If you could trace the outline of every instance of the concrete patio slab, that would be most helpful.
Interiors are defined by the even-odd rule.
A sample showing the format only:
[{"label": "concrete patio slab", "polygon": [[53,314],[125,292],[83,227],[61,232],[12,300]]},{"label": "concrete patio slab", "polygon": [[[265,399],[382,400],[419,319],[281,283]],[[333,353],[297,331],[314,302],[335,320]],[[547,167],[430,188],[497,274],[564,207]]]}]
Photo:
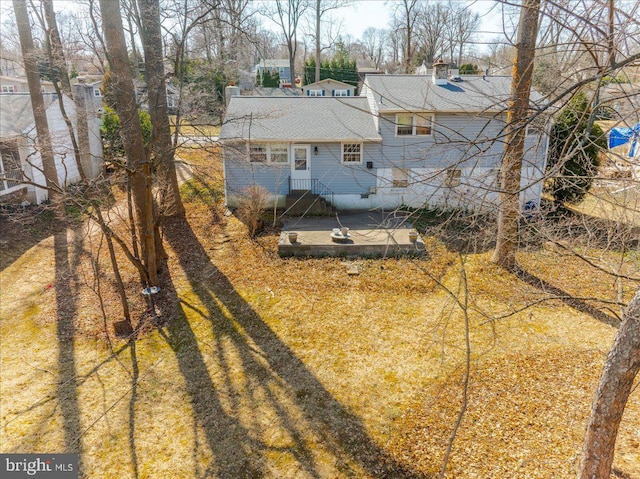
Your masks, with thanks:
[{"label": "concrete patio slab", "polygon": [[[416,242],[411,241],[408,233],[415,231],[406,216],[395,213],[387,213],[376,211],[339,214],[334,217],[288,218],[285,222],[278,244],[278,253],[282,256],[317,256],[362,257],[380,257],[402,255],[421,255],[425,253],[424,243],[418,234]],[[348,237],[344,237],[338,232],[341,227],[349,228]],[[290,232],[297,232],[297,240],[292,243],[289,237]]]}]

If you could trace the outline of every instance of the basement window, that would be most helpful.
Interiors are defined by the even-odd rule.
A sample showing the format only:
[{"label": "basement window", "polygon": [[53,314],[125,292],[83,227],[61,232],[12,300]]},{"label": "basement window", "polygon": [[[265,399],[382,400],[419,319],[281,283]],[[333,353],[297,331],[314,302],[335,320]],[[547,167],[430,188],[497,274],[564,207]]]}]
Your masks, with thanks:
[{"label": "basement window", "polygon": [[444,185],[448,187],[455,187],[461,185],[461,169],[446,169],[446,176],[444,181]]},{"label": "basement window", "polygon": [[401,168],[394,167],[392,170],[392,188],[407,188],[409,181],[409,168]]}]

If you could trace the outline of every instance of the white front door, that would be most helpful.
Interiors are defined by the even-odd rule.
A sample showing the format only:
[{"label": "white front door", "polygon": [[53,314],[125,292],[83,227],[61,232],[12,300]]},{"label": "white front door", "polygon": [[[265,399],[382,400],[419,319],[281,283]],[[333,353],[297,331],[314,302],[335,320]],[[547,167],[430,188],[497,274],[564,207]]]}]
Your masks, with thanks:
[{"label": "white front door", "polygon": [[291,150],[291,190],[307,190],[311,189],[310,153],[311,149],[310,145],[292,145]]}]

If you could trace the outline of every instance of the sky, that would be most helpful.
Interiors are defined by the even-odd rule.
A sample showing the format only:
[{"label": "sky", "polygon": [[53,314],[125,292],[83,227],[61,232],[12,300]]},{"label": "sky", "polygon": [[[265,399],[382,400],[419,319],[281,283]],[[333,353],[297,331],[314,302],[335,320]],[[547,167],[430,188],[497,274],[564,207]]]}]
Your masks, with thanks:
[{"label": "sky", "polygon": [[[396,5],[400,3],[399,0],[351,0],[349,6],[329,12],[328,15],[341,24],[340,34],[348,34],[355,38],[361,38],[362,34],[368,27],[387,28],[390,16]],[[453,1],[467,5],[471,10],[478,13],[481,19],[480,34],[478,38],[480,42],[488,42],[498,36],[504,36],[502,25],[502,8],[499,2],[495,0],[453,0]],[[263,25],[279,33],[280,29],[273,23],[263,18]],[[257,0],[258,3],[270,0]]]}]

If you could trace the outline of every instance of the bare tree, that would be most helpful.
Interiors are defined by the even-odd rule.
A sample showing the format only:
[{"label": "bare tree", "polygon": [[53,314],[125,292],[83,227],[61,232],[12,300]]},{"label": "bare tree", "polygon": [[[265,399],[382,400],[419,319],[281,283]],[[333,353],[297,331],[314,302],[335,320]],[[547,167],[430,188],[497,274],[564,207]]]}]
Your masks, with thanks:
[{"label": "bare tree", "polygon": [[338,9],[346,6],[349,2],[349,0],[315,0],[314,10],[315,16],[315,27],[314,31],[315,49],[315,80],[316,82],[320,81],[321,51],[322,51],[321,44],[321,23],[323,18],[329,11]]},{"label": "bare tree", "polygon": [[505,140],[505,150],[501,171],[501,187],[496,246],[492,260],[507,269],[514,269],[517,265],[516,261],[522,168],[524,148],[526,119],[529,113],[529,103],[537,34],[540,0],[525,0],[521,8],[516,55],[514,61],[512,84],[507,116],[507,134]]},{"label": "bare tree", "polygon": [[380,29],[373,27],[369,27],[363,32],[361,45],[362,44],[363,55],[372,62],[373,66],[377,69],[379,69],[383,60],[389,34],[389,32],[385,29]]},{"label": "bare tree", "polygon": [[269,16],[280,28],[284,38],[289,60],[291,80],[292,84],[295,84],[295,63],[298,46],[298,36],[300,23],[305,13],[309,7],[309,0],[274,0],[267,10],[263,11],[263,14]]},{"label": "bare tree", "polygon": [[593,402],[587,432],[583,444],[582,457],[578,474],[579,479],[608,479],[611,475],[615,446],[618,430],[635,378],[640,370],[640,289],[629,304],[605,364]]},{"label": "bare tree", "polygon": [[445,25],[446,35],[446,39],[449,44],[450,54],[450,61],[456,60],[458,67],[462,64],[465,49],[473,38],[480,24],[480,18],[478,13],[473,12],[465,5],[453,2],[449,0],[446,7],[448,11],[448,19]]},{"label": "bare tree", "polygon": [[184,215],[184,207],[181,200],[174,162],[174,150],[172,145],[167,106],[167,96],[165,80],[159,5],[158,0],[138,0],[142,26],[141,32],[145,57],[145,65],[149,110],[152,126],[151,149],[157,163],[158,177],[161,193],[161,204],[165,215],[172,216],[176,215],[180,216]]},{"label": "bare tree", "polygon": [[451,15],[449,10],[443,5],[439,3],[431,3],[427,4],[422,4],[417,10],[418,14],[416,22],[416,35],[419,49],[424,58],[425,63],[429,65],[434,63],[442,54],[445,47],[445,34],[447,27],[451,20]]},{"label": "bare tree", "polygon": [[148,285],[154,286],[158,284],[158,260],[156,252],[155,226],[150,162],[144,144],[135,99],[135,94],[131,69],[129,64],[125,38],[120,13],[119,2],[108,0],[100,0],[100,8],[102,16],[111,20],[102,24],[107,47],[109,64],[113,73],[114,91],[117,112],[122,124],[121,136],[127,159],[127,171],[130,178],[135,208],[136,227],[142,238],[142,252],[143,262],[146,268]]},{"label": "bare tree", "polygon": [[402,63],[403,62],[405,73],[410,73],[411,67],[411,62],[414,52],[414,40],[415,26],[417,19],[420,4],[418,0],[402,0],[399,5],[397,5],[394,13],[402,29],[404,46]]}]

